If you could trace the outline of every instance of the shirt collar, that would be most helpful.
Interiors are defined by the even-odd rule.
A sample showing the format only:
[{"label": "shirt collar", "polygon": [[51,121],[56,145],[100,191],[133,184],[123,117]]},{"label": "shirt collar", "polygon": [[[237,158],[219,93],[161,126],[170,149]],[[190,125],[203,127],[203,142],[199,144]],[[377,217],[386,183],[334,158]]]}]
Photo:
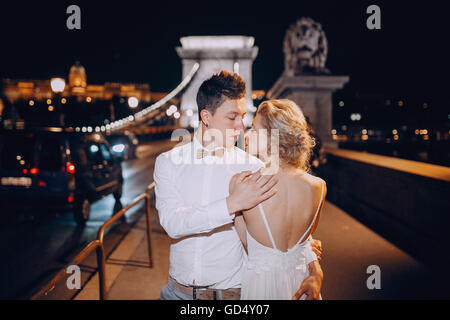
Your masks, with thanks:
[{"label": "shirt collar", "polygon": [[[204,147],[198,139],[197,137],[197,133],[196,131],[193,135],[193,141],[194,149],[195,153],[198,149],[202,149],[205,150],[209,152],[211,152],[214,150],[220,149],[222,147],[217,147],[213,149],[210,150]],[[234,150],[234,145],[233,147],[227,148],[225,148],[225,151],[230,152],[233,150]]]}]

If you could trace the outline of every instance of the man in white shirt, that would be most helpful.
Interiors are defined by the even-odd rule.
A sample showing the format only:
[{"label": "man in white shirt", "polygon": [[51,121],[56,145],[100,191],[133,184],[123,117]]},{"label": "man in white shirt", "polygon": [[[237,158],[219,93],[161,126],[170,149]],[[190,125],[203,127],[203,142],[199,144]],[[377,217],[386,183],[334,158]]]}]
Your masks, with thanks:
[{"label": "man in white shirt", "polygon": [[[204,82],[200,87],[197,98],[201,123],[194,136],[193,141],[174,148],[157,156],[154,173],[156,204],[161,224],[172,240],[170,252],[169,282],[161,291],[161,300],[216,299],[240,299],[241,276],[246,260],[246,253],[233,224],[235,214],[253,207],[275,194],[276,177],[269,175],[254,174],[249,178],[243,179],[265,166],[259,159],[234,146],[241,132],[244,128],[242,120],[246,113],[245,90],[245,83],[239,75],[222,71]],[[229,183],[234,174],[241,173],[241,180],[230,195],[229,191]],[[321,277],[318,284],[308,285],[307,291],[320,291]],[[318,259],[312,250],[308,258],[308,263]],[[314,249],[317,254],[321,254],[320,244],[316,243]]]}]

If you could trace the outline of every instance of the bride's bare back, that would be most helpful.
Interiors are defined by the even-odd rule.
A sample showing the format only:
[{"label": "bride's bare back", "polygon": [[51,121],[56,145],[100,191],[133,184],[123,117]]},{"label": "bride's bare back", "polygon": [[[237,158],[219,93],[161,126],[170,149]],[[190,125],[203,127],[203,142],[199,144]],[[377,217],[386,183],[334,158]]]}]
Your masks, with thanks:
[{"label": "bride's bare back", "polygon": [[[276,195],[265,201],[261,204],[263,208],[277,248],[284,252],[293,247],[298,242],[304,240],[314,231],[318,221],[323,201],[321,203],[322,183],[323,181],[324,187],[322,198],[325,198],[326,192],[326,186],[322,179],[311,175],[301,170],[293,169],[279,172],[279,181],[276,187],[278,191]],[[244,211],[244,216],[248,232],[257,241],[261,244],[268,247],[273,247],[259,211],[258,205],[248,211]],[[313,226],[309,232],[301,240],[300,238],[305,232],[313,220],[314,216],[319,205],[320,205],[319,212]]]}]

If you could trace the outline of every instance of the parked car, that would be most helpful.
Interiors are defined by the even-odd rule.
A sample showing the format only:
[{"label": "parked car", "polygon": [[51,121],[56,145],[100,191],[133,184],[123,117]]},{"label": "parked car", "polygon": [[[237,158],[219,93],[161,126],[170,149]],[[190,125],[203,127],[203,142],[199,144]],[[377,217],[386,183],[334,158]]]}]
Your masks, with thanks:
[{"label": "parked car", "polygon": [[114,133],[106,136],[106,138],[110,144],[113,153],[117,156],[124,160],[136,159],[138,153],[136,152],[138,144],[138,140],[134,134],[128,130],[123,133]]},{"label": "parked car", "polygon": [[73,210],[75,221],[82,225],[89,219],[91,203],[112,193],[117,200],[121,198],[123,181],[120,161],[111,153],[109,144],[100,133],[87,134],[75,132],[69,132],[60,128],[42,128],[33,130],[6,130],[0,132],[0,206],[4,212],[9,208],[21,208],[53,210]]}]

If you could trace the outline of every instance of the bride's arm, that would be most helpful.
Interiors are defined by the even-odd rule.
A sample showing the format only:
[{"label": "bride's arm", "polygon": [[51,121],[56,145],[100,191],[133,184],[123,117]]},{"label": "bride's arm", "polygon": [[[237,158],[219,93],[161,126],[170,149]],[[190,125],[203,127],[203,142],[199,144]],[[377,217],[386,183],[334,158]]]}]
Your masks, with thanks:
[{"label": "bride's arm", "polygon": [[247,246],[246,227],[245,221],[242,213],[241,215],[236,215],[235,219],[234,220],[235,227],[241,241],[242,242],[245,249],[247,252]]}]

